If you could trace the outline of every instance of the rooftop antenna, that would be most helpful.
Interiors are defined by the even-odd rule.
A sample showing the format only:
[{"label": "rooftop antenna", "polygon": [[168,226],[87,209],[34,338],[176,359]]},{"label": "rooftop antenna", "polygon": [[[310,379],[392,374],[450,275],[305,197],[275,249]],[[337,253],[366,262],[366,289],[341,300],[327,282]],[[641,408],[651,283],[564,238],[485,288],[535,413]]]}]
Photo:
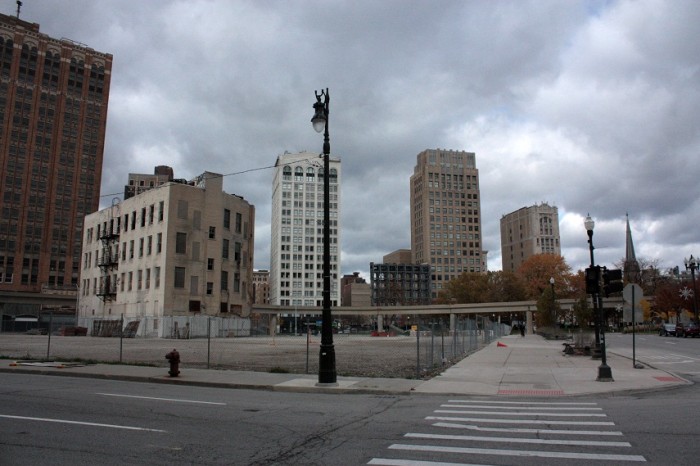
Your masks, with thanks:
[{"label": "rooftop antenna", "polygon": [[22,1],[18,0],[16,1],[17,7],[17,19],[19,19],[20,15],[21,5],[22,7]]}]

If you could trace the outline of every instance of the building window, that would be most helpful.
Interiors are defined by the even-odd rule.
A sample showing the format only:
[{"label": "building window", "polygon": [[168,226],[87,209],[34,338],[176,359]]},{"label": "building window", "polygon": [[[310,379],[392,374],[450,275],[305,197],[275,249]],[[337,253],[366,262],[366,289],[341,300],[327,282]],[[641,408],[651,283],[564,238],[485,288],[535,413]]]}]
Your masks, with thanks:
[{"label": "building window", "polygon": [[213,282],[207,282],[206,289],[206,294],[208,295],[212,295],[213,293]]},{"label": "building window", "polygon": [[182,232],[177,232],[176,235],[176,248],[175,252],[178,254],[186,254],[186,244],[187,234]]},{"label": "building window", "polygon": [[241,233],[242,229],[242,216],[240,213],[236,213],[235,216],[235,233]]},{"label": "building window", "polygon": [[154,270],[154,284],[155,288],[159,288],[160,286],[160,267],[155,267]]},{"label": "building window", "polygon": [[152,236],[149,235],[147,239],[147,255],[151,255],[152,251]]},{"label": "building window", "polygon": [[174,287],[177,288],[184,288],[185,286],[185,273],[186,269],[183,267],[175,267],[174,282]]},{"label": "building window", "polygon": [[230,230],[231,211],[228,209],[224,209],[223,227],[228,230]]},{"label": "building window", "polygon": [[180,219],[187,219],[188,205],[187,201],[181,200],[178,201],[178,206],[177,217]]},{"label": "building window", "polygon": [[158,220],[162,222],[164,218],[164,201],[160,201],[159,205]]},{"label": "building window", "polygon": [[162,233],[158,233],[157,236],[157,242],[156,249],[156,253],[161,253],[162,249]]},{"label": "building window", "polygon": [[213,270],[214,268],[214,259],[212,258],[208,258],[207,263],[207,269],[209,270]]},{"label": "building window", "polygon": [[227,239],[223,239],[222,246],[222,258],[224,259],[228,259],[229,257],[229,240]]},{"label": "building window", "polygon": [[209,229],[209,239],[215,239],[215,228],[214,226],[210,226]]},{"label": "building window", "polygon": [[226,271],[221,271],[221,290],[225,290],[224,291],[228,290],[228,272]]}]

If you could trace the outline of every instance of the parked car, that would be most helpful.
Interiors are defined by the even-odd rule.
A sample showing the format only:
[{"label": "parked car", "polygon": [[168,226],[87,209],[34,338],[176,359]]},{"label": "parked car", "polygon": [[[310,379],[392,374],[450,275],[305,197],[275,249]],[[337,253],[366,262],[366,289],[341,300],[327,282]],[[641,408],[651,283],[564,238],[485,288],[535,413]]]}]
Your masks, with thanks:
[{"label": "parked car", "polygon": [[688,336],[695,337],[700,336],[700,326],[695,322],[691,322],[686,324],[680,323],[676,324],[675,333],[676,337],[682,337],[687,338]]},{"label": "parked car", "polygon": [[676,325],[667,323],[663,323],[659,329],[659,335],[662,336],[675,336],[676,334]]}]

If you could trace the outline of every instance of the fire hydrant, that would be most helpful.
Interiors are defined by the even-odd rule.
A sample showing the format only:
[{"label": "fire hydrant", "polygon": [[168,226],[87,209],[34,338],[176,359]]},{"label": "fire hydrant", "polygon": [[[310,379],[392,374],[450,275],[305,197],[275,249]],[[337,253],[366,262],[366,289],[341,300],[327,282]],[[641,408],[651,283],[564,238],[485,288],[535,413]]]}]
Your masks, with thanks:
[{"label": "fire hydrant", "polygon": [[179,367],[180,357],[179,352],[175,349],[165,355],[165,357],[169,362],[170,366],[169,375],[172,377],[177,377],[179,373]]}]

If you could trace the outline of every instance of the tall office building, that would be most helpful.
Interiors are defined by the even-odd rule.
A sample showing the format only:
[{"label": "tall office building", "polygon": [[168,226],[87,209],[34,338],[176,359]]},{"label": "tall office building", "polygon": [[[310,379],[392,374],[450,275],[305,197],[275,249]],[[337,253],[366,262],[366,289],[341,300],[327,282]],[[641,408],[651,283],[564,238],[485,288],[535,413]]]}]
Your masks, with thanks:
[{"label": "tall office building", "polygon": [[76,290],[81,262],[81,244],[84,216],[98,210],[112,60],[112,54],[98,52],[85,45],[65,39],[56,39],[40,32],[39,25],[0,14],[0,166],[2,171],[0,189],[0,292],[38,292],[66,288]]},{"label": "tall office building", "polygon": [[[273,181],[271,231],[270,304],[289,306],[322,306],[323,274],[324,171],[321,158],[315,153],[304,152],[296,154],[285,153],[277,158]],[[330,193],[330,222],[331,300],[333,306],[339,306],[340,234],[340,192],[341,170],[340,159],[331,157],[329,173]]]},{"label": "tall office building", "polygon": [[561,255],[559,229],[558,210],[556,206],[551,206],[546,203],[529,207],[524,207],[516,211],[502,216],[500,222],[502,265],[503,271],[516,271],[525,260],[534,255],[545,253]]},{"label": "tall office building", "polygon": [[413,262],[420,264],[429,264],[431,269],[431,298],[436,298],[446,282],[465,272],[485,272],[487,268],[486,251],[482,250],[480,199],[479,188],[479,176],[475,161],[475,154],[470,152],[438,149],[429,149],[418,154],[415,168],[410,180],[411,218],[411,247]]}]

